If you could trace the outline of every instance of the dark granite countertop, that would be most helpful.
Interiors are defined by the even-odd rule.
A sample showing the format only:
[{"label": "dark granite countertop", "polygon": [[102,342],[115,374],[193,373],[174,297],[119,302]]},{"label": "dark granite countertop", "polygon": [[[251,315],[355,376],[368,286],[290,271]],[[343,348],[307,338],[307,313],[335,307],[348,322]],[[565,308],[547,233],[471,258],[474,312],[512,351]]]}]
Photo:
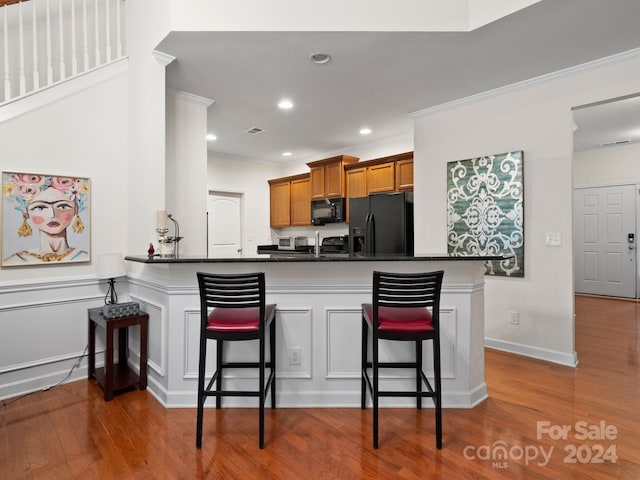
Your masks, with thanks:
[{"label": "dark granite countertop", "polygon": [[178,258],[165,258],[158,256],[151,257],[139,255],[126,256],[125,260],[139,263],[152,264],[176,264],[199,263],[236,263],[259,262],[287,262],[291,263],[300,262],[359,262],[382,261],[457,261],[500,260],[511,258],[513,255],[477,256],[456,256],[445,254],[427,254],[414,256],[396,255],[376,255],[370,256],[352,255],[344,253],[324,253],[316,257],[313,253],[283,252],[274,252],[267,254],[256,254],[206,258],[207,257],[192,257],[186,256]]}]

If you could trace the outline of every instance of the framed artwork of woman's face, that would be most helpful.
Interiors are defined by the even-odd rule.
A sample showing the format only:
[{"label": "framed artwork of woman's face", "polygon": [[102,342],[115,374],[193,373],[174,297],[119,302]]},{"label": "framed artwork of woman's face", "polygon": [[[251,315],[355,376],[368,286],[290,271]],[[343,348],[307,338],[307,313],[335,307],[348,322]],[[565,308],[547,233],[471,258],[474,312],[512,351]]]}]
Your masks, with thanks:
[{"label": "framed artwork of woman's face", "polygon": [[90,261],[90,234],[91,226],[90,215],[91,191],[89,178],[15,172],[2,172],[2,266],[51,265]]}]

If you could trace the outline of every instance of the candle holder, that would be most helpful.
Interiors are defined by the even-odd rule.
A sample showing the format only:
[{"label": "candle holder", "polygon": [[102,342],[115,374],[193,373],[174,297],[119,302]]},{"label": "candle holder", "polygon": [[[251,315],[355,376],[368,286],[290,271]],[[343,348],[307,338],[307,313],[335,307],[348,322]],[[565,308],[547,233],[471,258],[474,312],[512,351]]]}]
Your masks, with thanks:
[{"label": "candle holder", "polygon": [[[172,258],[179,259],[179,254],[178,243],[183,237],[179,237],[179,223],[173,218],[172,214],[164,212],[158,212],[158,226],[155,231],[158,233],[159,253],[162,258]],[[169,229],[166,225],[166,220],[167,218],[173,222],[174,226],[174,236],[168,236]]]}]

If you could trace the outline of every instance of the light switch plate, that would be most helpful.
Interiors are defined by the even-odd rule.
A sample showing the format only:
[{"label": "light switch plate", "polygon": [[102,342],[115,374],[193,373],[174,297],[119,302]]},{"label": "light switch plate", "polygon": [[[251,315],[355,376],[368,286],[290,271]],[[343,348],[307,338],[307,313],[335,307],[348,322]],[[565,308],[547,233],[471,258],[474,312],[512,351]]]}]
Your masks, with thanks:
[{"label": "light switch plate", "polygon": [[562,244],[562,234],[559,232],[549,232],[545,233],[545,245],[548,246],[561,246]]}]

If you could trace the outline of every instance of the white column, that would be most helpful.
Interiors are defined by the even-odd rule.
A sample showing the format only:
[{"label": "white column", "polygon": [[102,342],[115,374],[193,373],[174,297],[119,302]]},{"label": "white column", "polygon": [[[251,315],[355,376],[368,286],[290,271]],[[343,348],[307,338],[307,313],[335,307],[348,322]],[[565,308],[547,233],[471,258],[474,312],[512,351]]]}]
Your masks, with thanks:
[{"label": "white column", "polygon": [[180,242],[180,256],[193,255],[206,256],[207,148],[206,134],[207,130],[207,109],[213,102],[212,100],[184,92],[168,92],[167,97],[167,127],[166,138],[167,142],[166,161],[166,208],[180,224],[180,235],[185,238]]}]

